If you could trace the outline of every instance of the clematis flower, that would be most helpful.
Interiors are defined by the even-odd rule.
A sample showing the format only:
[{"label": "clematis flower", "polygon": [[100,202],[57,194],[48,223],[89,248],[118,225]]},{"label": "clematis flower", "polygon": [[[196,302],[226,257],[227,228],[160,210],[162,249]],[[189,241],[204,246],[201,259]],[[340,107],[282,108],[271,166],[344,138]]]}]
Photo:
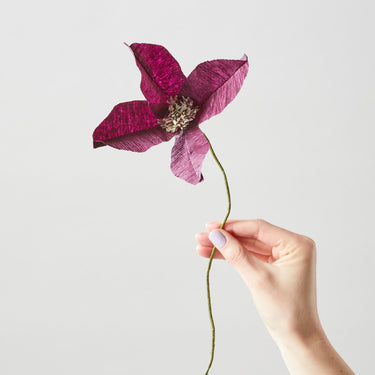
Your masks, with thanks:
[{"label": "clematis flower", "polygon": [[186,78],[177,62],[167,49],[160,45],[140,43],[134,43],[128,46],[132,51],[137,65],[141,73],[141,90],[146,100],[138,100],[117,104],[105,119],[95,130],[93,134],[93,146],[96,148],[107,145],[119,149],[137,152],[144,152],[153,146],[176,138],[171,155],[171,170],[178,177],[192,184],[196,184],[204,180],[201,171],[203,161],[210,148],[209,142],[198,126],[203,122],[222,111],[235,97],[239,91],[248,72],[248,60],[246,54],[239,60],[218,59],[201,63]]}]

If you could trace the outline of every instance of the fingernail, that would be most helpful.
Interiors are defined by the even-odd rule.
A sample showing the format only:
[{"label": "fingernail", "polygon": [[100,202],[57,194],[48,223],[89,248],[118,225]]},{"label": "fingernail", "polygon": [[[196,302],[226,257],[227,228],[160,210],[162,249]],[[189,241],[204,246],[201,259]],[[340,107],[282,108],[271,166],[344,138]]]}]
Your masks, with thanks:
[{"label": "fingernail", "polygon": [[226,242],[226,239],[224,235],[219,231],[216,230],[209,233],[209,238],[210,240],[214,245],[216,247],[219,249],[225,246]]}]

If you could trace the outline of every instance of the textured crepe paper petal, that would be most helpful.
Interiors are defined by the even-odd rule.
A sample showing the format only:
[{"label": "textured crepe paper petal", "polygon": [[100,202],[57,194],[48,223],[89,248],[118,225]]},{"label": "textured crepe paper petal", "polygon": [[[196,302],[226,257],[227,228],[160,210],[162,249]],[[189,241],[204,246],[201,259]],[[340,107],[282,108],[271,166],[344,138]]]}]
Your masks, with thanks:
[{"label": "textured crepe paper petal", "polygon": [[140,70],[142,75],[141,84],[141,89],[145,97],[149,102],[156,103],[165,103],[169,96],[173,96],[178,94],[186,79],[186,78],[182,72],[180,66],[173,56],[169,53],[167,49],[159,45],[140,43],[133,43],[128,47],[133,51],[136,61],[136,63]]},{"label": "textured crepe paper petal", "polygon": [[247,56],[245,54],[241,60],[225,60],[221,59],[217,60],[209,61],[199,64],[187,78],[181,90],[180,95],[192,97],[200,105],[201,109],[196,119],[197,124],[202,122],[221,112],[235,97],[239,91],[247,74],[249,69]]},{"label": "textured crepe paper petal", "polygon": [[168,133],[163,129],[159,127],[156,127],[139,132],[116,138],[109,140],[104,143],[110,146],[122,150],[126,150],[136,152],[145,152],[151,147],[160,143],[168,141],[176,135],[172,133]]},{"label": "textured crepe paper petal", "polygon": [[174,145],[172,151],[171,169],[174,175],[194,185],[202,181],[203,177],[201,171],[203,161],[210,147],[206,138],[197,125],[189,127],[181,136],[177,137]]},{"label": "textured crepe paper petal", "polygon": [[93,134],[94,148],[107,145],[120,149],[138,152],[144,152],[152,146],[171,139],[175,134],[168,133],[157,124],[157,118],[150,109],[147,101],[133,101],[116,105],[107,117],[95,130]]}]

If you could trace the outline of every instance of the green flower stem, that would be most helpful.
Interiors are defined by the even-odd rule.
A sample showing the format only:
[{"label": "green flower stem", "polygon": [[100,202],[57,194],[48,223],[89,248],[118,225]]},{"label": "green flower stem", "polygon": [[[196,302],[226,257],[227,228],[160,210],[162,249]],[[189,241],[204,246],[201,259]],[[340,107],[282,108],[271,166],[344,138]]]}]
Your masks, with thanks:
[{"label": "green flower stem", "polygon": [[[208,375],[210,369],[212,365],[214,357],[215,343],[215,326],[212,311],[210,289],[210,285],[209,276],[213,258],[216,248],[214,245],[209,260],[206,276],[206,280],[207,294],[209,314],[210,319],[212,328],[212,337],[211,356],[209,364],[207,369],[204,375]],[[217,157],[212,147],[211,143],[205,134],[204,134],[210,146],[210,150],[214,159],[218,165],[223,174],[224,179],[225,183],[228,201],[228,207],[226,215],[222,223],[220,228],[223,228],[227,220],[231,210],[231,199],[229,187],[227,177],[225,171]]]}]

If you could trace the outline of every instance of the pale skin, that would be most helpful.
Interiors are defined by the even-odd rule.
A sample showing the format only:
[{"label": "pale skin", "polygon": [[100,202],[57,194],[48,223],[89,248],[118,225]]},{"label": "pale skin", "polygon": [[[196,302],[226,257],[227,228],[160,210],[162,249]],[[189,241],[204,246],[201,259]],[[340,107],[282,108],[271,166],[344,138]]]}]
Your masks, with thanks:
[{"label": "pale skin", "polygon": [[208,232],[198,233],[196,237],[198,254],[209,259],[213,245],[209,238],[209,233],[218,230],[226,239],[225,245],[215,251],[214,259],[224,259],[234,267],[250,290],[259,313],[269,332],[280,350],[290,374],[295,375],[334,375],[338,374],[353,375],[354,373],[335,350],[329,341],[321,325],[317,308],[316,283],[316,247],[314,241],[308,237],[294,233],[260,219],[253,220],[231,220],[226,223],[225,230],[220,228],[220,222],[213,222],[206,225]]}]

